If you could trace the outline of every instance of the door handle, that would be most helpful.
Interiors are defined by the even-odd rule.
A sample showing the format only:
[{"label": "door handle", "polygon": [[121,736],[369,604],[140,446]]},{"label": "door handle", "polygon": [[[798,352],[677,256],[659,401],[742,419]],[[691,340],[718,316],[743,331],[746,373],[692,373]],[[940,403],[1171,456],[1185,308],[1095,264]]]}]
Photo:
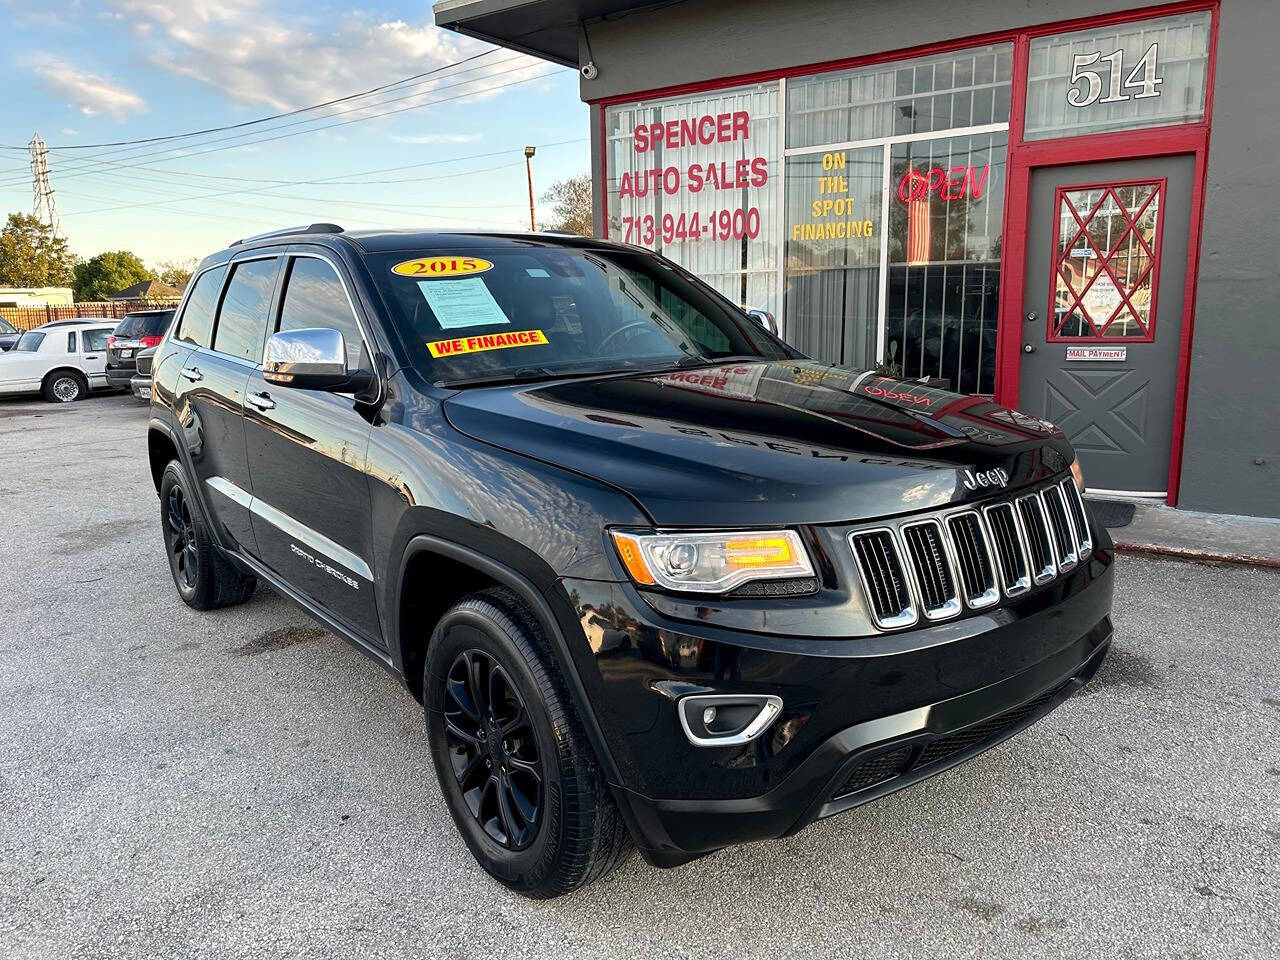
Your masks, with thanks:
[{"label": "door handle", "polygon": [[203,375],[198,367],[193,367],[189,368],[185,368],[181,371],[181,375],[189,381],[193,382],[197,382],[203,379]]},{"label": "door handle", "polygon": [[86,355],[83,359],[90,360],[95,360],[101,357],[98,355]]},{"label": "door handle", "polygon": [[246,395],[245,402],[259,411],[267,411],[275,408],[276,404],[270,397],[268,393],[263,392],[261,393],[251,393]]}]

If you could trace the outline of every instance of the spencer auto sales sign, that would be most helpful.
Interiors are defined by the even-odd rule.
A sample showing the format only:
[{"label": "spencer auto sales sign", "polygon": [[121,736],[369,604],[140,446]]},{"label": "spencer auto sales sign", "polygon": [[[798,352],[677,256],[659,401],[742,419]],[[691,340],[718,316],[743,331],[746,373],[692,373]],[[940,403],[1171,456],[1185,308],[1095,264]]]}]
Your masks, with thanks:
[{"label": "spencer auto sales sign", "polygon": [[770,162],[753,148],[753,117],[746,109],[635,123],[617,184],[622,241],[646,245],[682,243],[706,240],[737,240],[758,238],[761,228],[759,192],[770,184]]}]

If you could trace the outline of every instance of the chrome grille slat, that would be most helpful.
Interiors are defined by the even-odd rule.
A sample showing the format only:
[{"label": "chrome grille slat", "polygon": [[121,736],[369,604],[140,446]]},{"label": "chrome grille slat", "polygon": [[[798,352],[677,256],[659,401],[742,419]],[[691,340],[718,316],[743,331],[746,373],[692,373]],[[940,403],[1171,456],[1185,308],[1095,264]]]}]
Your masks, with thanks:
[{"label": "chrome grille slat", "polygon": [[1054,486],[1041,491],[1040,495],[1051,535],[1051,544],[1055,547],[1054,559],[1060,571],[1067,572],[1075,567],[1078,560],[1076,549],[1074,532],[1060,488]]},{"label": "chrome grille slat", "polygon": [[1001,572],[1002,584],[1005,595],[1012,598],[1025,592],[1031,588],[1030,565],[1025,540],[1013,505],[1007,501],[984,508]]},{"label": "chrome grille slat", "polygon": [[1074,528],[1077,553],[1081,561],[1086,560],[1092,551],[1092,536],[1089,528],[1088,517],[1081,492],[1071,477],[1061,482],[1060,486]]},{"label": "chrome grille slat", "polygon": [[895,628],[913,625],[918,618],[908,584],[906,571],[900,556],[894,532],[886,528],[851,533],[849,540],[856,558],[864,589],[870,601],[872,617],[881,628]]},{"label": "chrome grille slat", "polygon": [[952,565],[942,526],[938,521],[932,519],[903,525],[902,530],[903,539],[911,562],[910,569],[915,578],[924,613],[927,618],[937,620],[956,615],[962,610]]},{"label": "chrome grille slat", "polygon": [[980,609],[998,602],[1000,594],[998,588],[994,552],[980,515],[975,511],[969,511],[948,517],[947,523],[963,584],[965,601],[972,609]]},{"label": "chrome grille slat", "polygon": [[1043,503],[1037,494],[1022,497],[1017,500],[1017,517],[1030,562],[1033,582],[1038,586],[1053,579],[1057,572],[1057,566],[1054,559],[1050,530]]}]

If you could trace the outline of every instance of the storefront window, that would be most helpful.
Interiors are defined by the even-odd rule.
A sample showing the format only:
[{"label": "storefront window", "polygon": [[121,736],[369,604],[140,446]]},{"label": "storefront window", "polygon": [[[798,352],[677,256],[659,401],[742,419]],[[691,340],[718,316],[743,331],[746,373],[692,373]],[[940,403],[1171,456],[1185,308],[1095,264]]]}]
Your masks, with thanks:
[{"label": "storefront window", "polygon": [[990,394],[994,389],[1001,234],[1008,134],[1001,132],[894,144],[892,150],[884,362],[903,376],[941,378],[959,392]]},{"label": "storefront window", "polygon": [[1012,46],[1000,43],[911,61],[877,65],[846,72],[822,74],[789,81],[787,89],[787,148],[837,144],[1008,122],[1012,67]]},{"label": "storefront window", "polygon": [[860,368],[876,364],[876,323],[879,301],[882,235],[883,147],[833,151],[788,157],[786,181],[787,210],[785,316],[783,328],[790,343],[813,357]]},{"label": "storefront window", "polygon": [[778,85],[773,83],[608,109],[606,114],[608,231],[611,238],[650,247],[684,266],[736,303],[778,313],[779,174]]},{"label": "storefront window", "polygon": [[1199,121],[1204,119],[1211,17],[1207,11],[1031,39],[1024,138],[1032,140]]}]

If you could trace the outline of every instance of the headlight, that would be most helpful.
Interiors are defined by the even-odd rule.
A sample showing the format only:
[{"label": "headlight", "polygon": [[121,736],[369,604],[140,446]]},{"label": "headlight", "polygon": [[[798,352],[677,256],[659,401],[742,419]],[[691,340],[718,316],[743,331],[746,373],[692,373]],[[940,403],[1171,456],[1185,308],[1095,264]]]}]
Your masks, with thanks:
[{"label": "headlight", "polygon": [[1085,484],[1082,469],[1077,457],[1071,464],[1071,472],[1075,483],[1079,491],[1083,494],[1085,490]]},{"label": "headlight", "polygon": [[639,584],[679,591],[721,593],[753,580],[811,577],[815,573],[798,534],[790,530],[740,532],[643,534],[612,532],[614,543],[629,575]]}]

